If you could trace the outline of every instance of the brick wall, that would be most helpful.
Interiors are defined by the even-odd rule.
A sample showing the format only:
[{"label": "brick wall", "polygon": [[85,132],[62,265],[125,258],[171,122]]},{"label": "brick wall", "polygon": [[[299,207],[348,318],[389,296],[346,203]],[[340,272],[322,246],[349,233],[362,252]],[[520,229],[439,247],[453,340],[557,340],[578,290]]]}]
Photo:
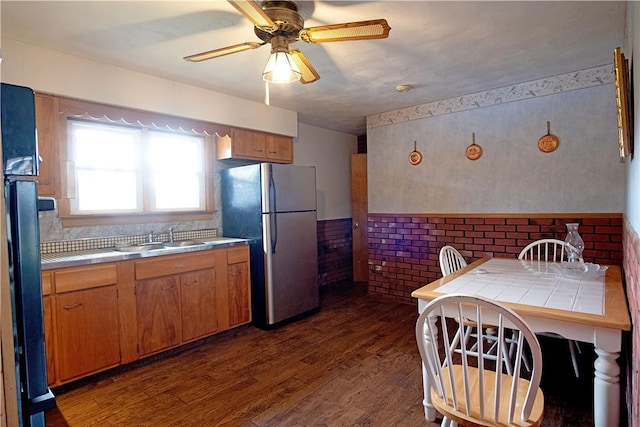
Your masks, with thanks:
[{"label": "brick wall", "polygon": [[411,292],[441,277],[438,258],[440,248],[446,244],[456,247],[468,262],[487,256],[516,258],[523,247],[532,241],[544,238],[564,239],[566,235],[566,223],[575,222],[580,224],[579,231],[585,243],[584,260],[590,262],[622,266],[622,214],[559,215],[503,216],[494,215],[486,216],[475,215],[465,216],[456,215],[446,216],[368,214],[369,273],[369,295],[401,302],[416,303],[410,296]]},{"label": "brick wall", "polygon": [[[621,372],[621,376],[626,385],[626,401],[628,412],[628,426],[640,425],[640,334],[631,332],[623,337],[623,356],[626,360],[626,372]],[[629,224],[625,222],[624,229],[624,260],[623,265],[627,294],[632,325],[637,325],[636,321],[640,321],[640,291],[639,287],[640,267],[638,255],[640,251],[640,239],[637,234]]]},{"label": "brick wall", "polygon": [[317,225],[318,245],[318,256],[319,286],[324,286],[328,284],[344,281],[350,281],[353,279],[352,248],[352,222],[351,218],[343,219],[318,221]]}]

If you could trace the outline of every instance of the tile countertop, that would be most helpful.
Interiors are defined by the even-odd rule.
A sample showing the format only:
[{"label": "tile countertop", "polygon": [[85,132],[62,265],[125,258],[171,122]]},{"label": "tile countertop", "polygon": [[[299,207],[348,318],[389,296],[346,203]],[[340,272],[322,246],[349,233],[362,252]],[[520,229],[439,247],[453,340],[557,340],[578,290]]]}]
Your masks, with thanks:
[{"label": "tile countertop", "polygon": [[41,265],[43,271],[53,269],[102,263],[144,258],[164,255],[177,254],[222,248],[236,246],[247,245],[251,240],[245,239],[221,237],[212,237],[214,238],[196,239],[204,244],[200,245],[179,247],[167,247],[139,252],[126,252],[118,251],[113,248],[54,253],[41,255]]}]

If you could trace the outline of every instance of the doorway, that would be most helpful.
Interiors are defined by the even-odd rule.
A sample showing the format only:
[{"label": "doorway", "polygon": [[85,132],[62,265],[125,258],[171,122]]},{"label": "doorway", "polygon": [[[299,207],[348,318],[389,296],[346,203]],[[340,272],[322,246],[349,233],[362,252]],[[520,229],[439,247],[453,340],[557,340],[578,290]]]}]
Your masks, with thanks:
[{"label": "doorway", "polygon": [[368,282],[368,249],[367,226],[368,215],[367,172],[367,154],[353,154],[351,157],[351,197],[352,219],[353,265],[353,278],[354,282]]}]

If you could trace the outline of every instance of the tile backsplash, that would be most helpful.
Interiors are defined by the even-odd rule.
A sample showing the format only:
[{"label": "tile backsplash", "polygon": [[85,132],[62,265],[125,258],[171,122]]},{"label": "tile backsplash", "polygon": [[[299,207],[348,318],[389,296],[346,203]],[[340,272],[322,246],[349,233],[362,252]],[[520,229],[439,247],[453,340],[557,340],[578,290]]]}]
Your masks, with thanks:
[{"label": "tile backsplash", "polygon": [[[136,235],[127,235],[104,237],[74,239],[57,241],[41,242],[40,246],[41,254],[46,254],[111,248],[120,244],[140,244],[148,241],[148,234],[140,234]],[[184,240],[209,238],[218,236],[218,231],[216,227],[211,229],[204,229],[181,231],[174,231],[173,236],[176,241]],[[169,237],[168,230],[162,233],[154,234],[154,241],[168,241]]]}]

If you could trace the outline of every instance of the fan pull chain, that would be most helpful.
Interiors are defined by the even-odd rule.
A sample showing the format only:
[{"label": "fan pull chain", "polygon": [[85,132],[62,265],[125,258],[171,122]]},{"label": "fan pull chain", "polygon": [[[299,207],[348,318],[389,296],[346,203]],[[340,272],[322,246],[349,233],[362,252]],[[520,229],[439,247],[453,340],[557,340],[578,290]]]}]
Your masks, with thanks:
[{"label": "fan pull chain", "polygon": [[267,81],[265,81],[265,99],[264,101],[265,105],[270,106],[269,87],[269,82]]}]

